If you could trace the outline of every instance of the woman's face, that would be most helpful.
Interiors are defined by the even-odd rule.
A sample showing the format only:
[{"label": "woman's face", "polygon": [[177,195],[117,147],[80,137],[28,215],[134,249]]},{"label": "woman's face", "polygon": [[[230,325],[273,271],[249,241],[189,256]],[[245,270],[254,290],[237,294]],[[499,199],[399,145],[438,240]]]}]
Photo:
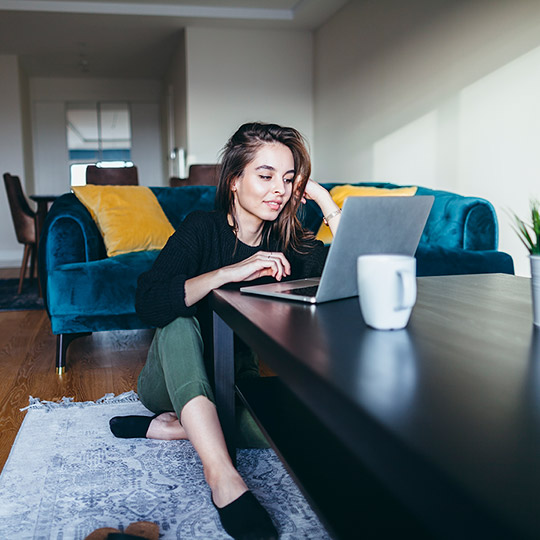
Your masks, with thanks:
[{"label": "woman's face", "polygon": [[233,181],[231,188],[234,192],[236,219],[242,222],[246,220],[254,224],[258,222],[275,220],[291,197],[295,175],[293,154],[288,147],[280,143],[266,143],[258,150],[254,159],[245,168],[242,176]]}]

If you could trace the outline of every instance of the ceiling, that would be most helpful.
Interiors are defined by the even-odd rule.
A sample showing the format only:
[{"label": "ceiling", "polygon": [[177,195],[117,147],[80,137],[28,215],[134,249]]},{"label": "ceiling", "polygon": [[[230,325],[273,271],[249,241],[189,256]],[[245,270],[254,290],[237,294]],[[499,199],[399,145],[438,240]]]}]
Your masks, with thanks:
[{"label": "ceiling", "polygon": [[178,40],[181,29],[190,26],[253,28],[296,29],[312,30],[317,28],[341,8],[348,0],[155,0],[115,0],[111,2],[100,0],[0,0],[0,54],[18,54],[23,69],[30,77],[101,77],[162,79]]}]

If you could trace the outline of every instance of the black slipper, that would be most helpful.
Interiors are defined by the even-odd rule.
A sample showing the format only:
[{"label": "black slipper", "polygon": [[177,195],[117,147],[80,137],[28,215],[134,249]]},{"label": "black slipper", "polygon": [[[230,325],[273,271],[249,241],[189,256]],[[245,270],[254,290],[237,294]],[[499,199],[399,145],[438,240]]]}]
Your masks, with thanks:
[{"label": "black slipper", "polygon": [[151,417],[147,416],[119,416],[111,418],[109,422],[110,428],[115,437],[120,438],[145,438],[151,421],[160,414],[157,414]]},{"label": "black slipper", "polygon": [[255,497],[251,491],[246,491],[237,499],[220,509],[213,503],[219,515],[223,527],[228,534],[237,540],[278,540],[278,534],[269,515]]}]

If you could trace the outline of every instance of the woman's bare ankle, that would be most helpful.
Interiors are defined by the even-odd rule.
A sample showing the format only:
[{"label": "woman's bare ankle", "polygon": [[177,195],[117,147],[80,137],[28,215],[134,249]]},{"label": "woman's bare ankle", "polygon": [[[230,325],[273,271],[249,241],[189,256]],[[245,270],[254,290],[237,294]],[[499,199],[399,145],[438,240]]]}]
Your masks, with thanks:
[{"label": "woman's bare ankle", "polygon": [[231,466],[231,467],[221,471],[216,475],[209,474],[205,475],[212,492],[212,500],[217,507],[222,508],[235,500],[245,492],[249,490],[244,481],[235,468]]},{"label": "woman's bare ankle", "polygon": [[165,412],[153,419],[150,424],[147,431],[146,437],[151,439],[166,440],[179,440],[186,439],[187,437],[185,430],[180,424],[178,418],[175,413],[169,412]]}]

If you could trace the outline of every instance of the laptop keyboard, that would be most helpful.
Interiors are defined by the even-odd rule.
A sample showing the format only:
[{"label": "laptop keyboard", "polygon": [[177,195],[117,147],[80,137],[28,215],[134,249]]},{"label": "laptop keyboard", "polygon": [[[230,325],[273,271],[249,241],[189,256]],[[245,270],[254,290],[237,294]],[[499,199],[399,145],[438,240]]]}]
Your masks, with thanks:
[{"label": "laptop keyboard", "polygon": [[301,287],[280,291],[283,293],[287,294],[291,294],[303,296],[313,297],[317,294],[318,286],[308,286],[306,287]]}]

